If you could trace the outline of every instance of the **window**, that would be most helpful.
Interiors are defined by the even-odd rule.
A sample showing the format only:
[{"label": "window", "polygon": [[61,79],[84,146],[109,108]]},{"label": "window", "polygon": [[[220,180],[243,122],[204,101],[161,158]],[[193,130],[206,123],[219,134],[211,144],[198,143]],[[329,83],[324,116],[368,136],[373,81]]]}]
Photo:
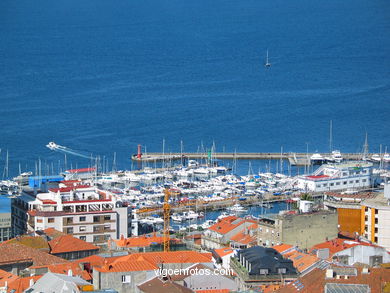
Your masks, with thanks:
[{"label": "window", "polygon": [[122,283],[130,283],[131,281],[131,275],[122,275]]},{"label": "window", "polygon": [[336,185],[340,185],[340,182],[336,182]]},{"label": "window", "polygon": [[278,270],[278,274],[286,274],[286,270],[287,272],[286,268],[279,268]]},{"label": "window", "polygon": [[86,241],[86,236],[80,236],[79,239],[85,241]]},{"label": "window", "polygon": [[343,185],[347,185],[347,181],[345,181],[344,180]]},{"label": "window", "polygon": [[104,231],[106,231],[111,230],[111,226],[109,225],[104,225]]},{"label": "window", "polygon": [[73,227],[68,227],[70,228],[66,228],[66,233],[69,234],[73,234]]},{"label": "window", "polygon": [[100,226],[93,226],[93,232],[99,232],[100,230]]},{"label": "window", "polygon": [[111,216],[109,215],[105,215],[104,217],[104,221],[108,221],[111,220]]},{"label": "window", "polygon": [[55,219],[53,218],[48,218],[48,223],[54,223],[55,221]]},{"label": "window", "polygon": [[43,223],[43,222],[42,218],[37,218],[37,223]]},{"label": "window", "polygon": [[359,183],[359,180],[356,180],[355,183]]},{"label": "window", "polygon": [[323,187],[326,187],[327,185],[328,184],[323,184]]},{"label": "window", "polygon": [[330,186],[334,186],[334,183],[330,183]]},{"label": "window", "polygon": [[68,224],[72,224],[73,222],[73,218],[71,217],[67,217],[66,220],[67,225]]},{"label": "window", "polygon": [[80,232],[82,232],[86,231],[86,226],[80,226],[79,229]]},{"label": "window", "polygon": [[367,180],[366,179],[362,179],[362,182],[366,182]]},{"label": "window", "polygon": [[80,216],[79,219],[80,222],[85,222],[86,221],[86,217],[84,216]]},{"label": "window", "polygon": [[93,219],[94,224],[95,223],[100,222],[100,216],[94,216]]},{"label": "window", "polygon": [[[378,224],[378,218],[375,218],[375,224]],[[367,216],[366,215],[366,217],[367,217]]]},{"label": "window", "polygon": [[349,183],[352,184],[353,182],[353,180],[350,180]]},{"label": "window", "polygon": [[94,236],[93,238],[93,242],[100,242],[100,236]]},{"label": "window", "polygon": [[267,275],[268,273],[268,269],[260,269],[259,272],[260,275]]},{"label": "window", "polygon": [[104,235],[104,240],[106,240],[106,241],[110,239],[110,235]]}]

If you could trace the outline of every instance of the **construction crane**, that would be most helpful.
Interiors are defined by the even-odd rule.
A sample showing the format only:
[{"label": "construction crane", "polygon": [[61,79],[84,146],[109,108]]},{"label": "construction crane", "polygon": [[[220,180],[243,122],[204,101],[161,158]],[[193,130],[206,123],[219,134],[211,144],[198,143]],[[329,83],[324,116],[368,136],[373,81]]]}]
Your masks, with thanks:
[{"label": "construction crane", "polygon": [[165,196],[164,197],[163,211],[164,221],[163,241],[164,252],[169,252],[170,248],[170,236],[169,232],[170,216],[170,208],[171,208],[169,203],[170,193],[167,187],[164,191]]}]

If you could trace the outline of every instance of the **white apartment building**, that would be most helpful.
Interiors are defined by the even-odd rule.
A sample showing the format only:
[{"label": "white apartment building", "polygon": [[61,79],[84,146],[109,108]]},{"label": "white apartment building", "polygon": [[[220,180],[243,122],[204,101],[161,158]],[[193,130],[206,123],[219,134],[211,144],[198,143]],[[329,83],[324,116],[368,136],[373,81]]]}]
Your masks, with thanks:
[{"label": "white apartment building", "polygon": [[13,199],[12,203],[13,225],[18,234],[22,234],[28,231],[37,231],[52,228],[94,244],[99,245],[105,245],[108,239],[119,239],[122,234],[125,238],[131,236],[131,222],[132,216],[130,207],[123,207],[116,195],[106,191],[100,190],[93,186],[79,184],[63,187],[50,189],[47,193],[34,194],[25,192],[20,196]]},{"label": "white apartment building", "polygon": [[373,183],[372,163],[357,161],[355,162],[348,162],[336,164],[325,164],[320,167],[311,175],[297,176],[296,187],[309,192],[319,192],[339,190],[369,188]]}]

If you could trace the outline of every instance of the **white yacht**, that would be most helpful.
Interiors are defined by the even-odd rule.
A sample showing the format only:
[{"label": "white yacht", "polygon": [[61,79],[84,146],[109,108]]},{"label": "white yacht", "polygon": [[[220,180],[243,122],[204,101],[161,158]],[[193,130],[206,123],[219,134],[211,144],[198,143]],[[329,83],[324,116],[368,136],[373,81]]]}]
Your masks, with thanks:
[{"label": "white yacht", "polygon": [[229,210],[229,211],[238,213],[245,212],[248,210],[246,209],[239,204],[236,204],[231,207],[228,207],[227,210]]},{"label": "white yacht", "polygon": [[386,162],[390,162],[390,154],[389,153],[385,153],[383,156],[383,161]]},{"label": "white yacht", "polygon": [[321,164],[323,163],[325,159],[324,158],[322,155],[318,153],[314,153],[310,158],[312,164]]},{"label": "white yacht", "polygon": [[371,156],[371,161],[376,162],[380,162],[381,160],[381,158],[379,154],[375,154]]},{"label": "white yacht", "polygon": [[339,150],[336,150],[332,151],[332,152],[330,157],[325,157],[325,160],[329,162],[333,162],[340,163],[343,159],[343,158],[340,151]]}]

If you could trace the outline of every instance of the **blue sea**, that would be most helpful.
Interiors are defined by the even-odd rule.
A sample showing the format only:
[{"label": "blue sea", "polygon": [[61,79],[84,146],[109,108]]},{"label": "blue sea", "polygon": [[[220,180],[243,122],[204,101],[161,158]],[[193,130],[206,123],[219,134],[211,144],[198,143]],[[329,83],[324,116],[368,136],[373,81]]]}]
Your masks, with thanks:
[{"label": "blue sea", "polygon": [[[388,0],[297,0],[293,1],[277,0],[141,0],[55,0],[2,0],[0,6],[0,178],[3,172],[7,149],[9,153],[9,176],[18,174],[19,162],[22,171],[33,171],[39,159],[45,168],[63,169],[65,158],[63,153],[51,151],[45,146],[50,140],[84,154],[104,157],[111,165],[115,152],[117,168],[131,169],[131,156],[139,143],[149,152],[161,152],[164,139],[166,152],[180,151],[181,140],[185,151],[196,151],[202,146],[206,148],[215,143],[217,151],[258,152],[279,152],[282,146],[285,152],[329,151],[329,123],[333,121],[333,147],[344,152],[361,152],[366,132],[371,153],[390,146],[390,4]],[[81,167],[91,164],[89,159],[67,154],[67,167]],[[272,67],[263,67],[267,50]]]}]

